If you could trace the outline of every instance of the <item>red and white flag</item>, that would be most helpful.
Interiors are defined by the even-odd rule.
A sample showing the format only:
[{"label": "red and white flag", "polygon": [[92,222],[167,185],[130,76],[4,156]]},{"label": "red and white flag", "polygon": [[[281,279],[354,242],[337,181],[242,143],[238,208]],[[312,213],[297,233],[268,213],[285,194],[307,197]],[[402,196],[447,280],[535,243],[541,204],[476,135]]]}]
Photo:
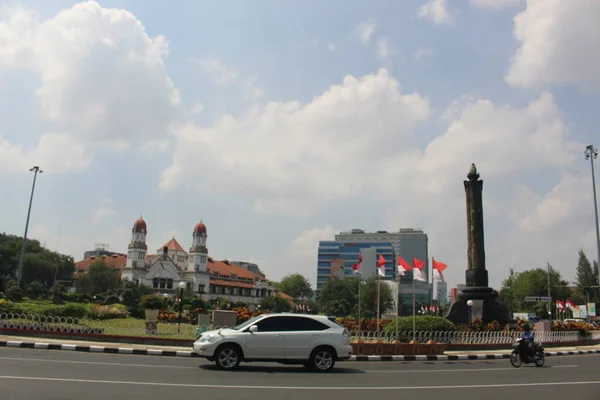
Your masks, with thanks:
[{"label": "red and white flag", "polygon": [[417,259],[418,258],[413,257],[413,279],[416,280],[427,282],[428,280],[423,270],[424,265],[425,267],[425,262],[422,261]]},{"label": "red and white flag", "polygon": [[565,304],[564,302],[560,300],[556,300],[556,308],[559,310],[564,310],[565,308]]},{"label": "red and white flag", "polygon": [[362,262],[362,252],[360,252],[358,261],[356,264],[352,265],[352,271],[354,274],[358,274],[360,273],[360,269]]},{"label": "red and white flag", "polygon": [[568,308],[572,310],[578,309],[578,306],[574,304],[571,300],[567,299],[566,302],[566,308]]},{"label": "red and white flag", "polygon": [[442,272],[449,267],[445,264],[441,262],[435,260],[435,258],[432,258],[432,265],[434,277],[439,279],[443,282],[444,282],[444,278]]},{"label": "red and white flag", "polygon": [[412,270],[412,267],[400,256],[398,256],[397,268],[399,276],[404,276],[405,274],[405,272]]},{"label": "red and white flag", "polygon": [[381,276],[385,276],[385,268],[386,260],[380,253],[379,258],[377,265],[377,270],[379,275]]}]

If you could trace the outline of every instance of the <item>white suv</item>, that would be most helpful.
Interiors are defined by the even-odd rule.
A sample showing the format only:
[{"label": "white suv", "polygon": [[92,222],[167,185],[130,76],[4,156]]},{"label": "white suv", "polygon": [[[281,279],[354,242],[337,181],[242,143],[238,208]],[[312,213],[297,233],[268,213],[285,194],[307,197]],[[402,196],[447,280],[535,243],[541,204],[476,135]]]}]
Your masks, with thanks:
[{"label": "white suv", "polygon": [[323,316],[285,313],[259,315],[233,328],[227,328],[205,332],[193,343],[193,349],[198,355],[216,363],[217,367],[227,370],[233,370],[242,362],[261,361],[278,362],[284,364],[300,364],[317,371],[327,372],[332,370],[336,361],[349,359],[352,354],[349,331],[335,322],[334,318]]}]

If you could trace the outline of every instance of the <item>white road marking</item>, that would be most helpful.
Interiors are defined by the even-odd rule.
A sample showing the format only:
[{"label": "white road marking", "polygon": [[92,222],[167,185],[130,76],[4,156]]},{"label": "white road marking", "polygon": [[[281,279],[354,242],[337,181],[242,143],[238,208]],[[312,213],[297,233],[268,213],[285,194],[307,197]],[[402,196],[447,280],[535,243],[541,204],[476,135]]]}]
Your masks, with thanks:
[{"label": "white road marking", "polygon": [[[410,373],[431,373],[464,372],[476,372],[499,371],[514,371],[517,369],[513,367],[507,368],[487,368],[483,368],[471,369],[442,369],[420,370],[382,370],[362,371],[369,373],[403,373],[401,374]],[[579,365],[558,365],[556,366],[548,366],[544,368],[572,368],[579,367]],[[531,368],[531,370],[535,370],[538,368]]]},{"label": "white road marking", "polygon": [[77,364],[100,365],[114,366],[135,367],[158,368],[190,369],[198,369],[198,367],[180,366],[156,365],[125,363],[96,362],[88,361],[59,360],[53,359],[44,359],[26,358],[22,358],[0,357],[0,360],[24,361],[39,362],[47,362],[60,363]]},{"label": "white road marking", "polygon": [[[102,365],[113,366],[135,367],[177,369],[198,369],[198,367],[185,366],[155,365],[144,364],[124,363],[99,362],[93,361],[81,361],[69,360],[47,359],[27,358],[7,357],[0,357],[0,360],[22,361],[37,362],[47,362],[73,364]],[[432,369],[410,370],[406,369],[398,370],[366,370],[361,372],[370,373],[397,373],[401,374],[416,373],[436,373],[459,372],[478,372],[512,370],[517,370],[513,367],[507,368],[487,368],[465,369]],[[554,366],[548,366],[545,368],[575,368],[580,366],[578,365],[558,365]]]},{"label": "white road marking", "polygon": [[174,383],[123,381],[58,378],[14,376],[0,376],[0,379],[9,380],[24,380],[79,383],[104,384],[115,384],[149,386],[176,387],[201,388],[228,389],[283,390],[326,391],[337,391],[360,390],[366,391],[375,390],[432,390],[496,388],[513,387],[559,386],[599,385],[600,381],[551,382],[520,383],[498,384],[460,385],[411,386],[365,386],[343,387],[325,386],[321,387],[291,386],[242,385],[193,384]]}]

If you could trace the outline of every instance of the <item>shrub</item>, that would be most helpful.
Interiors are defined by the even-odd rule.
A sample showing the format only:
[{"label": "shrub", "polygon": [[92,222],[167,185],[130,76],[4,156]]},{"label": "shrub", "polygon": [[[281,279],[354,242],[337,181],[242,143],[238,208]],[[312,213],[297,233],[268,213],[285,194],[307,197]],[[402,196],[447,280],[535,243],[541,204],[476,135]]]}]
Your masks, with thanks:
[{"label": "shrub", "polygon": [[13,302],[9,300],[4,299],[0,299],[0,314],[5,313],[18,313],[19,311],[17,305]]},{"label": "shrub", "polygon": [[[415,318],[415,327],[416,331],[454,331],[457,329],[454,323],[443,317],[435,316],[419,316]],[[406,332],[413,331],[413,317],[400,317],[398,320],[398,332]],[[396,320],[392,320],[385,328],[385,333],[390,334],[395,333],[396,329]]]},{"label": "shrub", "polygon": [[85,305],[77,303],[67,303],[63,305],[57,305],[50,302],[31,301],[18,303],[6,302],[0,306],[0,312],[6,312],[32,315],[71,318],[83,318],[87,313],[87,308]]},{"label": "shrub", "polygon": [[19,286],[11,286],[6,290],[5,294],[5,298],[12,301],[17,302],[21,301],[22,299],[22,292]]},{"label": "shrub", "polygon": [[165,302],[164,298],[158,295],[144,295],[146,296],[142,296],[140,304],[143,309],[147,309],[154,310],[158,309],[160,310],[164,308],[165,306]]},{"label": "shrub", "polygon": [[131,314],[127,309],[127,307],[121,304],[115,304],[103,306],[103,305],[95,304],[91,305],[87,314],[89,318],[103,320],[121,318],[125,318]]}]

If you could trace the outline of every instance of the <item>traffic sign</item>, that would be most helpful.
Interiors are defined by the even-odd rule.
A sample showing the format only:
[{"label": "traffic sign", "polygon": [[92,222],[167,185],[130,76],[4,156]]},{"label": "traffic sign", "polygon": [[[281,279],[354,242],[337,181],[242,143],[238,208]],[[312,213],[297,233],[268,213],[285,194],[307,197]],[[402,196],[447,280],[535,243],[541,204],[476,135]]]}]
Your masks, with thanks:
[{"label": "traffic sign", "polygon": [[550,300],[549,297],[545,296],[526,296],[525,298],[525,302],[536,302],[534,303],[543,302],[547,302]]}]

